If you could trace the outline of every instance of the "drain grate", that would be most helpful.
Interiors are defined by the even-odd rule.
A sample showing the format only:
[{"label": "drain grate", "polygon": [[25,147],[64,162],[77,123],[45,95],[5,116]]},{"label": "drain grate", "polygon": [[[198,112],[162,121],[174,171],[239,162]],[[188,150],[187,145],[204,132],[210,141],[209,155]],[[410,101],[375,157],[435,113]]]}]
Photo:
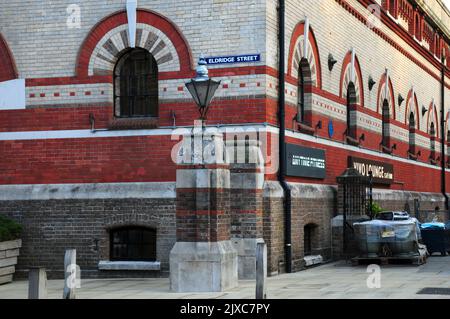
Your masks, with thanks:
[{"label": "drain grate", "polygon": [[436,295],[450,295],[450,288],[440,288],[426,287],[428,288],[424,288],[417,292],[417,294]]}]

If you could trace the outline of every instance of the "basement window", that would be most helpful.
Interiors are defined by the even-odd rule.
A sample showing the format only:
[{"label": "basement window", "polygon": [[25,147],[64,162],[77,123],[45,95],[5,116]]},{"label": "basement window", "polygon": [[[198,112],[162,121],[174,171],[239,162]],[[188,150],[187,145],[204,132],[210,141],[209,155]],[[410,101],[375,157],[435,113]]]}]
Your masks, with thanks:
[{"label": "basement window", "polygon": [[139,227],[129,227],[112,230],[110,233],[110,261],[156,261],[156,230],[154,229]]}]

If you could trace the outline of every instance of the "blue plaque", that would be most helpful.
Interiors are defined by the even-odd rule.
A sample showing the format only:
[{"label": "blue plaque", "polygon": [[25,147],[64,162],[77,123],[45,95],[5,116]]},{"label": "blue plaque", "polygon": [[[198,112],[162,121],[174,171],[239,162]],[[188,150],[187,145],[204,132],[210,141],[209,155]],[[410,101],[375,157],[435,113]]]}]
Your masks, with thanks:
[{"label": "blue plaque", "polygon": [[334,134],[334,128],[332,120],[330,118],[328,125],[328,134],[330,138],[332,138]]}]

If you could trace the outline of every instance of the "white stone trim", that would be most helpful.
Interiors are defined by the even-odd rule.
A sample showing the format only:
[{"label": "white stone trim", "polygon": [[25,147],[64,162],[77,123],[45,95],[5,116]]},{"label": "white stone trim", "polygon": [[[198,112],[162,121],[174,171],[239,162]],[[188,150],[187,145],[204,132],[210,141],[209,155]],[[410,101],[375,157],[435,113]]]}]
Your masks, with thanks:
[{"label": "white stone trim", "polygon": [[0,82],[0,110],[8,110],[25,109],[26,104],[25,103],[25,79],[16,79]]},{"label": "white stone trim", "polygon": [[23,200],[53,200],[76,199],[123,199],[127,198],[162,199],[173,199],[176,197],[175,190],[175,182],[149,182],[147,183],[117,183],[61,184],[46,184],[24,185],[0,185],[0,201]]},{"label": "white stone trim", "polygon": [[161,268],[161,264],[159,261],[153,262],[131,261],[100,261],[98,265],[98,270],[119,271],[159,271]]}]

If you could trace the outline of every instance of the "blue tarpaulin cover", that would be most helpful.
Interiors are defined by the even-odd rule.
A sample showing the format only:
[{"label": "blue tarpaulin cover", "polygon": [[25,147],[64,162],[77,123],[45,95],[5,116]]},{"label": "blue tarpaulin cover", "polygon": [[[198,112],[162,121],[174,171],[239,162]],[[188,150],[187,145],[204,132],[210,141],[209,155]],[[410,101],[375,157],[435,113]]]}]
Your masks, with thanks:
[{"label": "blue tarpaulin cover", "polygon": [[445,225],[444,223],[436,222],[428,222],[430,223],[425,223],[421,224],[421,228],[424,229],[445,229]]}]

